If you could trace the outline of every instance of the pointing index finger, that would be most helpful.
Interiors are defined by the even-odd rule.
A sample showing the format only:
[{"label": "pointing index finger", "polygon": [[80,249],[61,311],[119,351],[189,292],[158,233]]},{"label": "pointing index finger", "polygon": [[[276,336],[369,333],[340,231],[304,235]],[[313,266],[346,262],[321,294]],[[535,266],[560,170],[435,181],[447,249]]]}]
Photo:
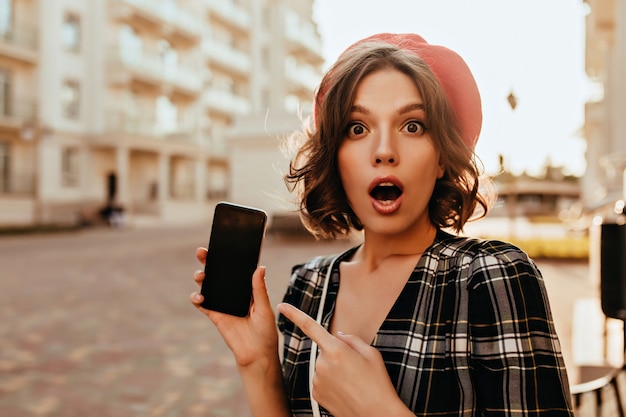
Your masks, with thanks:
[{"label": "pointing index finger", "polygon": [[326,329],[305,313],[290,304],[282,303],[277,306],[278,311],[291,321],[297,326],[322,349],[330,348],[331,344],[335,342],[337,339],[329,333]]}]

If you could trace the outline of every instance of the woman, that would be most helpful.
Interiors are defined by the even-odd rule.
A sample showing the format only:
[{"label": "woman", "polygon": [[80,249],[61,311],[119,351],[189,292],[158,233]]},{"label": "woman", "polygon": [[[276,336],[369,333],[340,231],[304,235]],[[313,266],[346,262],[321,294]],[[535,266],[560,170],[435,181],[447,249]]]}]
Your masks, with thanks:
[{"label": "woman", "polygon": [[[265,269],[259,268],[253,276],[254,295],[249,316],[243,320],[199,308],[203,297],[193,293],[191,301],[215,323],[235,356],[254,416],[370,416],[572,415],[567,378],[541,275],[527,255],[510,244],[454,236],[445,230],[459,233],[478,207],[485,214],[489,201],[479,193],[478,171],[472,154],[482,123],[480,96],[470,70],[458,55],[445,47],[431,45],[415,34],[378,34],[358,42],[346,50],[323,78],[315,98],[314,125],[299,136],[304,139],[285,179],[298,193],[302,218],[308,229],[318,237],[334,237],[362,230],[363,243],[335,257],[318,257],[295,268],[284,301],[279,306],[279,328],[284,336],[282,367],[277,356],[278,340],[263,279]],[[205,249],[198,249],[197,258],[204,263]],[[198,271],[194,277],[199,284],[205,276]]]}]

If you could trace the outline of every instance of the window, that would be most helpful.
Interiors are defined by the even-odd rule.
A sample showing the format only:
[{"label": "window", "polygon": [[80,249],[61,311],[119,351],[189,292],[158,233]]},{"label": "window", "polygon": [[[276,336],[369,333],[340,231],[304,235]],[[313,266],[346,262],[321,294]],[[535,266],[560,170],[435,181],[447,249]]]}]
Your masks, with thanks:
[{"label": "window", "polygon": [[80,49],[81,40],[80,19],[77,15],[69,13],[65,15],[62,31],[62,39],[63,45],[67,50],[74,51],[79,51]]},{"label": "window", "polygon": [[296,114],[299,112],[300,108],[300,101],[298,97],[293,95],[287,95],[284,100],[285,110],[290,114]]},{"label": "window", "polygon": [[62,185],[69,187],[74,187],[78,185],[79,173],[79,149],[75,147],[69,147],[62,150],[62,156],[61,165],[62,171],[61,175],[62,181]]},{"label": "window", "polygon": [[221,91],[234,92],[234,82],[232,78],[227,75],[221,74],[215,74],[212,80],[212,86],[220,90]]},{"label": "window", "polygon": [[141,123],[140,118],[140,107],[137,99],[137,95],[132,91],[128,91],[124,98],[124,102],[123,109],[121,114],[117,112],[115,114],[120,117],[123,122],[125,130],[132,132],[137,132]]},{"label": "window", "polygon": [[70,80],[68,80],[63,83],[61,94],[63,116],[69,119],[75,120],[79,119],[80,113],[80,87],[78,82]]},{"label": "window", "polygon": [[13,20],[13,0],[0,0],[0,36],[5,37],[10,34],[12,30]]},{"label": "window", "polygon": [[272,9],[269,5],[265,5],[262,10],[262,23],[264,28],[271,28],[272,15],[271,14]]},{"label": "window", "polygon": [[13,114],[11,106],[11,72],[5,69],[0,69],[0,115],[7,116],[12,116]]},{"label": "window", "polygon": [[157,48],[159,56],[165,68],[166,73],[170,74],[175,73],[177,67],[178,61],[178,56],[177,52],[171,45],[167,40],[162,39],[157,42]]},{"label": "window", "polygon": [[143,45],[141,39],[135,29],[128,25],[122,25],[120,29],[119,37],[121,58],[129,63],[141,57]]},{"label": "window", "polygon": [[261,64],[263,69],[268,70],[270,69],[270,60],[271,62],[270,52],[269,48],[264,46],[261,50]]},{"label": "window", "polygon": [[178,7],[178,0],[163,0],[161,5],[162,9],[166,13],[170,15],[175,15],[177,11]]},{"label": "window", "polygon": [[156,125],[158,134],[165,134],[165,135],[173,133],[177,130],[178,109],[167,96],[160,96],[156,102]]},{"label": "window", "polygon": [[261,93],[261,108],[265,110],[270,108],[270,92],[268,88],[263,88],[262,92]]},{"label": "window", "polygon": [[0,142],[0,193],[5,193],[10,191],[10,186],[9,182],[10,178],[9,167],[9,144],[6,142]]}]

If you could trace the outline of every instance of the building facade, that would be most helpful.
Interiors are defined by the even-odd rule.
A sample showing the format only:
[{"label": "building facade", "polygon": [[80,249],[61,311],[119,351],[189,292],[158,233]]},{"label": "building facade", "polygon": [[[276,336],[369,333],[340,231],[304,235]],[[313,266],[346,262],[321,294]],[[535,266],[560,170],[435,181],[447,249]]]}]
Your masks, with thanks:
[{"label": "building facade", "polygon": [[612,206],[616,200],[625,199],[626,151],[626,75],[626,2],[619,0],[584,0],[589,7],[586,23],[586,54],[585,63],[586,71],[590,79],[596,82],[602,93],[596,100],[588,102],[585,109],[585,136],[587,140],[587,170],[583,180],[583,199],[588,208],[595,209],[605,206]]},{"label": "building facade", "polygon": [[561,167],[547,166],[545,174],[541,176],[531,176],[525,173],[518,175],[514,175],[507,171],[503,171],[494,180],[498,198],[489,214],[490,217],[505,216],[512,218],[520,217],[529,218],[541,218],[555,222],[566,217],[577,206],[580,199],[580,186],[578,177],[565,175]]},{"label": "building facade", "polygon": [[[0,226],[76,223],[87,220],[108,205],[122,207],[130,220],[187,221],[209,219],[214,201],[230,197],[233,186],[233,154],[229,137],[236,126],[271,113],[277,121],[295,119],[299,111],[310,112],[310,100],[322,71],[321,41],[312,16],[313,0],[95,0],[0,0]],[[262,123],[244,128],[253,137],[267,136]]]}]

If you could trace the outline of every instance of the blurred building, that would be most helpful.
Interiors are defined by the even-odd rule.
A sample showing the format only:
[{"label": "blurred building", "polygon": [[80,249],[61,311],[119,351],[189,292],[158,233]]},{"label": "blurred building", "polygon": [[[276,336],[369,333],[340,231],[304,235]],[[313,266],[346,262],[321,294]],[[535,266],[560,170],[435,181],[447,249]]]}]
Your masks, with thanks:
[{"label": "blurred building", "polygon": [[489,217],[505,216],[512,217],[540,218],[547,220],[557,221],[571,211],[580,201],[580,177],[565,175],[562,168],[547,165],[543,176],[532,176],[527,174],[515,175],[505,170],[493,179],[497,192],[498,200],[490,212]]},{"label": "blurred building", "polygon": [[[294,127],[298,112],[308,112],[313,90],[321,75],[322,60],[320,36],[312,19],[312,0],[22,0],[0,0],[0,226],[80,222],[89,218],[107,205],[122,207],[131,219],[157,219],[167,221],[185,221],[209,218],[214,200],[227,197],[233,187],[231,133],[236,129],[236,143],[248,138],[263,138],[271,134],[262,121],[271,118],[280,132],[284,122]],[[271,152],[265,148],[261,150],[252,145],[236,145],[242,155]],[[266,141],[272,148],[272,158],[277,158],[277,146]],[[237,167],[250,173],[254,165]]]},{"label": "blurred building", "polygon": [[625,191],[624,178],[626,174],[626,76],[626,2],[620,0],[583,0],[589,5],[589,12],[586,23],[586,57],[585,61],[586,71],[591,80],[595,81],[602,92],[596,100],[588,102],[585,109],[585,136],[587,140],[587,170],[583,180],[583,196],[586,207],[593,209],[612,204],[617,200],[624,198]]}]

